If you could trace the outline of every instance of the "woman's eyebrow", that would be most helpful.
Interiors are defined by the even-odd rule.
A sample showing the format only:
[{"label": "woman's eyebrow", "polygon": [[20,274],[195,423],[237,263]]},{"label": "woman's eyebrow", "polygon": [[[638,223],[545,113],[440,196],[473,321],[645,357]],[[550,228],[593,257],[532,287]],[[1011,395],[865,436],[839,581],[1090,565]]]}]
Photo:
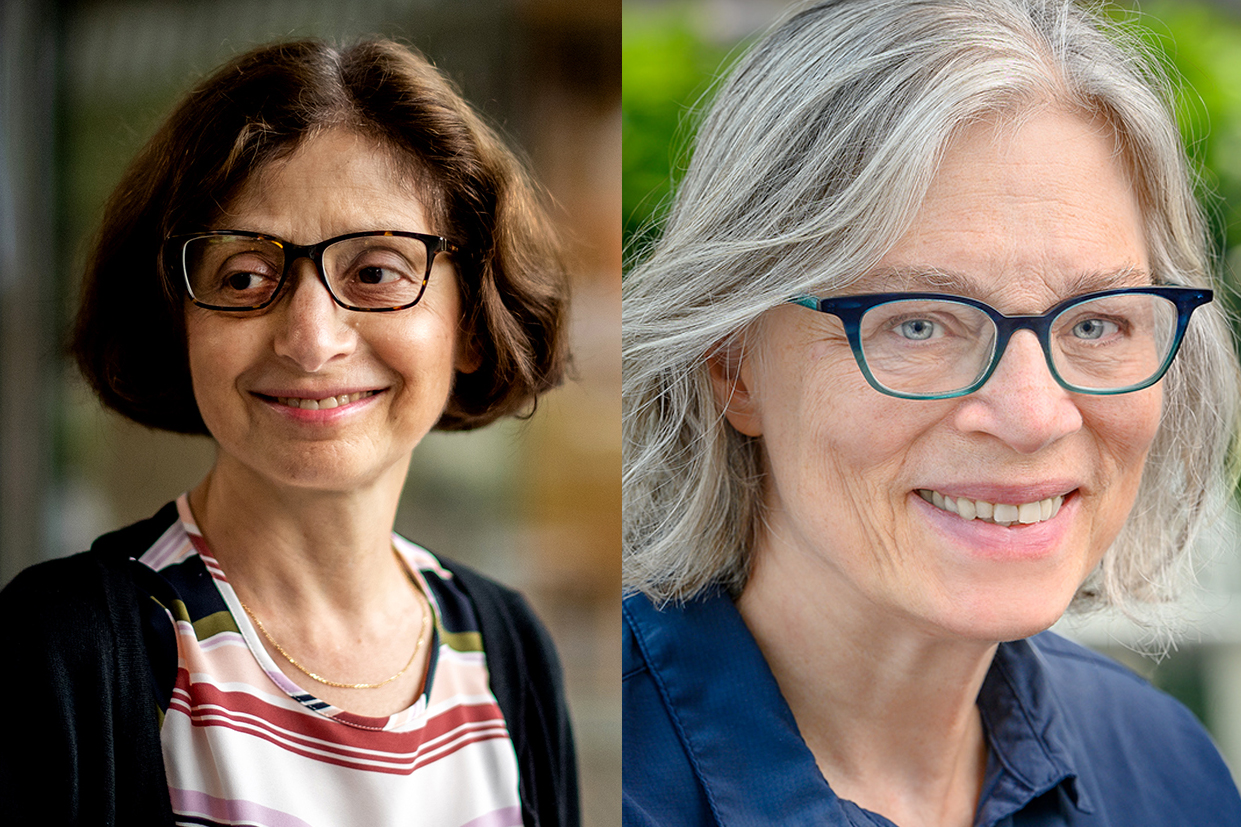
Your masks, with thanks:
[{"label": "woman's eyebrow", "polygon": [[[914,265],[881,269],[869,272],[850,285],[847,293],[876,292],[941,292],[981,299],[994,295],[1002,286],[986,282],[960,272],[931,266]],[[1148,286],[1154,284],[1153,276],[1143,267],[1126,265],[1112,270],[1099,270],[1079,273],[1066,280],[1063,291],[1065,297],[1124,287]]]},{"label": "woman's eyebrow", "polygon": [[1155,284],[1154,276],[1144,268],[1133,266],[1127,266],[1109,271],[1095,271],[1079,275],[1076,279],[1066,284],[1066,295],[1072,295],[1126,287],[1143,287]]}]

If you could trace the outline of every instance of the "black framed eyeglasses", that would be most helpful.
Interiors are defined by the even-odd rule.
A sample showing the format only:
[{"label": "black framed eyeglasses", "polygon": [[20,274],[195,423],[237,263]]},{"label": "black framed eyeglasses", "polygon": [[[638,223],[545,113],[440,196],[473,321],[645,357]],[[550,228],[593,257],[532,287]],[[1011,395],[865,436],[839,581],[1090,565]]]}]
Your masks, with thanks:
[{"label": "black framed eyeglasses", "polygon": [[1014,332],[1032,330],[1042,347],[1050,372],[1059,384],[1071,392],[1100,395],[1123,394],[1147,388],[1161,379],[1177,353],[1193,310],[1214,300],[1212,290],[1179,287],[1149,286],[1093,292],[1062,301],[1040,316],[1008,316],[973,298],[930,293],[887,293],[830,297],[798,296],[788,301],[840,318],[856,361],[869,384],[881,393],[904,399],[945,399],[967,395],[981,388],[996,369]]},{"label": "black framed eyeglasses", "polygon": [[335,302],[346,309],[364,312],[398,311],[416,305],[425,292],[437,252],[456,252],[459,248],[442,237],[420,233],[397,231],[355,232],[331,238],[312,245],[296,245],[272,236],[246,231],[218,230],[168,237],[163,252],[170,272],[179,271],[191,302],[203,308],[228,312],[259,311],[274,303],[281,294],[293,261],[308,257]]}]

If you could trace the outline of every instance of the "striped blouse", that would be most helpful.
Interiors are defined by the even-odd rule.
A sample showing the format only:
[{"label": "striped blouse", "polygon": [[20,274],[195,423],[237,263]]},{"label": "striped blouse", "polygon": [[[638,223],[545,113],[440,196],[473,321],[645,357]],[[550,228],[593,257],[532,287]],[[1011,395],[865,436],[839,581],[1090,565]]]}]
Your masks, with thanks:
[{"label": "striped blouse", "polygon": [[423,825],[430,827],[515,827],[522,824],[516,758],[500,708],[489,688],[487,666],[472,605],[432,554],[394,534],[394,544],[432,603],[435,625],[425,690],[411,707],[388,717],[372,718],[349,713],[320,700],[285,675],[272,659],[192,519],[185,494],[176,501],[180,517],[139,560],[166,579],[178,599],[163,607],[175,626],[179,672],[168,708],[162,710],[161,738],[173,809],[180,825],[253,825],[260,827]]}]

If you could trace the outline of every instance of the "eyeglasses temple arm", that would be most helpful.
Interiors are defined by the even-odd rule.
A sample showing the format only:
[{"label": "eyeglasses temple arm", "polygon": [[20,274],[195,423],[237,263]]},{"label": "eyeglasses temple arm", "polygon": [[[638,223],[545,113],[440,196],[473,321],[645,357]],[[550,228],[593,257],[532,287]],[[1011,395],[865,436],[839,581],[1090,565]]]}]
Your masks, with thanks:
[{"label": "eyeglasses temple arm", "polygon": [[820,299],[816,297],[808,295],[799,295],[787,299],[788,303],[793,303],[817,311],[820,306]]}]

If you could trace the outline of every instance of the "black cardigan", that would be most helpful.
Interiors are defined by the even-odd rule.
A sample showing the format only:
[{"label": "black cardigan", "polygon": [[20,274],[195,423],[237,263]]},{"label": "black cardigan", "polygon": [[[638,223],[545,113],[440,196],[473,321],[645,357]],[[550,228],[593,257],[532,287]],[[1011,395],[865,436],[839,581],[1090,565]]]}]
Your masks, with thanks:
[{"label": "black cardigan", "polygon": [[[173,821],[161,748],[151,664],[172,684],[175,679],[176,652],[165,652],[167,641],[144,640],[142,614],[164,581],[131,558],[144,552],[176,519],[175,504],[169,504],[152,518],[100,537],[88,552],[36,565],[19,574],[0,594],[0,627],[4,636],[0,704],[7,720],[0,726],[0,823],[52,825],[173,825]],[[577,827],[580,822],[574,747],[563,694],[561,670],[549,637],[520,595],[458,564],[447,565],[473,602],[480,624],[492,689],[503,712],[518,759],[524,827]]]}]

